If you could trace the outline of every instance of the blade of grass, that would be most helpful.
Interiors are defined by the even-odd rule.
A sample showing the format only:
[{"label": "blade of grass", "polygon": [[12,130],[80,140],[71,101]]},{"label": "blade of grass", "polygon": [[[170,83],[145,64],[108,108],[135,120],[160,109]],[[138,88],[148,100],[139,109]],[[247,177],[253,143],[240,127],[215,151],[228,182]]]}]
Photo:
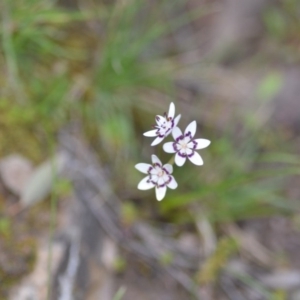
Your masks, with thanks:
[{"label": "blade of grass", "polygon": [[126,288],[124,287],[120,287],[120,288],[115,295],[113,299],[114,300],[121,300],[125,294],[126,292]]},{"label": "blade of grass", "polygon": [[10,17],[10,7],[9,0],[4,0],[2,3],[2,41],[4,54],[6,61],[8,72],[9,80],[11,85],[12,91],[15,95],[16,101],[20,104],[24,104],[26,99],[25,95],[19,75],[18,65],[17,62],[15,50],[12,41],[12,33],[13,25],[12,21]]}]

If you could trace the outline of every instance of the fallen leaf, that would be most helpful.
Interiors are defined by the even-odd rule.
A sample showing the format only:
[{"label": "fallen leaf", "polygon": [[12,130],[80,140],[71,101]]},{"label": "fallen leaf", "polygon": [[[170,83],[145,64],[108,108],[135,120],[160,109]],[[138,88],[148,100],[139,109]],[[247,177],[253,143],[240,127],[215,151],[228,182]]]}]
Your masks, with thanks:
[{"label": "fallen leaf", "polygon": [[47,197],[50,193],[57,178],[62,171],[66,161],[65,155],[61,154],[57,154],[54,158],[50,159],[43,163],[34,170],[25,187],[21,194],[21,198],[20,203],[21,207],[24,208],[31,206],[41,201]]}]

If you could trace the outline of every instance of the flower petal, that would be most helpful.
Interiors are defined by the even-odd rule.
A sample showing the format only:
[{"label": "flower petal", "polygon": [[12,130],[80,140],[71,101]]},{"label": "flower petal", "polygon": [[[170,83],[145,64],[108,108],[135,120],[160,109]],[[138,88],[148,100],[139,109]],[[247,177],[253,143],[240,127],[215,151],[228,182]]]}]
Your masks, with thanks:
[{"label": "flower petal", "polygon": [[157,185],[158,186],[164,186],[165,185],[165,181],[163,177],[164,176],[160,176],[159,178],[158,176]]},{"label": "flower petal", "polygon": [[151,175],[151,181],[155,183],[157,183],[158,179],[159,179],[158,176],[159,175],[154,174],[156,175]]},{"label": "flower petal", "polygon": [[155,164],[157,163],[162,166],[162,164],[160,160],[157,156],[153,154],[151,157],[152,159],[152,163]]},{"label": "flower petal", "polygon": [[172,102],[169,107],[168,117],[171,117],[173,120],[175,113],[175,106],[173,102]]},{"label": "flower petal", "polygon": [[176,127],[181,117],[181,115],[178,115],[174,120],[174,127]]},{"label": "flower petal", "polygon": [[201,149],[205,148],[209,146],[211,142],[209,140],[205,139],[196,139],[194,140],[197,144],[196,149]]},{"label": "flower petal", "polygon": [[196,152],[194,152],[193,155],[188,157],[190,161],[196,165],[203,165],[203,161],[200,155]]},{"label": "flower petal", "polygon": [[154,146],[160,143],[164,138],[165,137],[158,137],[155,139],[154,140],[151,144],[151,146]]},{"label": "flower petal", "polygon": [[174,148],[173,144],[175,143],[173,142],[168,142],[164,144],[163,147],[164,151],[167,153],[175,153],[176,151]]},{"label": "flower petal", "polygon": [[165,185],[166,185],[170,182],[171,178],[169,174],[165,173],[164,173],[163,177]]},{"label": "flower petal", "polygon": [[166,121],[165,117],[158,115],[156,115],[156,118],[155,118],[158,125],[159,126],[161,126],[163,123],[164,122]]},{"label": "flower petal", "polygon": [[147,190],[153,188],[155,185],[151,182],[149,180],[149,176],[148,176],[144,178],[139,182],[139,183],[137,188],[140,190]]},{"label": "flower petal", "polygon": [[161,201],[165,196],[167,188],[166,186],[162,187],[156,187],[156,197],[158,201]]},{"label": "flower petal", "polygon": [[177,152],[175,156],[175,162],[177,166],[181,166],[185,163],[186,159],[186,157],[184,157],[180,156],[178,152]]},{"label": "flower petal", "polygon": [[151,169],[152,167],[152,165],[144,163],[139,163],[135,165],[135,168],[141,172],[147,174],[150,167]]},{"label": "flower petal", "polygon": [[162,167],[165,168],[168,172],[170,174],[174,173],[173,172],[173,166],[170,164],[166,164]]},{"label": "flower petal", "polygon": [[189,131],[191,135],[191,137],[195,137],[194,136],[196,132],[196,129],[197,125],[196,121],[192,121],[187,127],[185,130],[184,134],[187,134]]},{"label": "flower petal", "polygon": [[174,177],[172,176],[171,175],[172,180],[170,182],[167,186],[171,189],[175,189],[179,186],[178,185]]},{"label": "flower petal", "polygon": [[158,173],[158,168],[156,167],[154,167],[150,172],[151,175],[157,175]]},{"label": "flower petal", "polygon": [[175,140],[182,135],[182,132],[179,127],[175,127],[172,132],[172,135]]},{"label": "flower petal", "polygon": [[193,150],[189,148],[186,148],[185,151],[186,155],[188,155],[188,156],[192,154],[193,152]]},{"label": "flower petal", "polygon": [[195,150],[197,146],[197,142],[194,141],[196,140],[191,140],[187,145],[188,148],[191,149]]},{"label": "flower petal", "polygon": [[184,143],[188,144],[191,140],[191,139],[190,135],[186,135],[188,136],[184,136],[183,141]]},{"label": "flower petal", "polygon": [[157,136],[157,130],[155,129],[156,130],[151,130],[144,133],[143,135],[149,137],[153,137]]}]

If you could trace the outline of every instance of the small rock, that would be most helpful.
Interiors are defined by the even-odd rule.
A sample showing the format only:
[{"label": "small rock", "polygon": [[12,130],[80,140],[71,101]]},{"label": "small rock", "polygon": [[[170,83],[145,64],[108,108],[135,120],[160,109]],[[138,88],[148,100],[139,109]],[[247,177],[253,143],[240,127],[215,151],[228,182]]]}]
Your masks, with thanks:
[{"label": "small rock", "polygon": [[3,182],[6,187],[17,196],[21,196],[20,195],[29,179],[32,173],[33,167],[30,161],[24,157],[20,155],[16,154],[11,155],[6,157],[0,161],[0,174]]},{"label": "small rock", "polygon": [[20,196],[20,204],[22,208],[27,208],[45,199],[50,193],[54,185],[55,181],[64,169],[67,158],[64,153],[57,153],[54,157],[49,159],[34,169],[28,181],[24,187]]},{"label": "small rock", "polygon": [[291,296],[291,300],[300,300],[300,290],[296,290]]},{"label": "small rock", "polygon": [[291,270],[287,271],[279,271],[269,275],[261,276],[260,281],[266,286],[270,288],[288,290],[300,287],[300,272],[298,271],[294,271]]}]

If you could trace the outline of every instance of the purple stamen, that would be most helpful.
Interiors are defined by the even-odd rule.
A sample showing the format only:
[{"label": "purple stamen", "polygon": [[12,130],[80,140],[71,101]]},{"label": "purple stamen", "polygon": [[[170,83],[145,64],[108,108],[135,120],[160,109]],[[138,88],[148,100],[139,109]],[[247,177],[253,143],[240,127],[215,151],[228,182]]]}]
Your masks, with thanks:
[{"label": "purple stamen", "polygon": [[164,168],[162,168],[163,171],[169,175],[170,173]]},{"label": "purple stamen", "polygon": [[170,183],[172,179],[172,178],[173,177],[169,176],[167,181],[165,183],[166,185]]},{"label": "purple stamen", "polygon": [[178,152],[179,156],[183,157],[184,158],[187,156],[186,153],[181,153],[179,150]]},{"label": "purple stamen", "polygon": [[193,140],[192,142],[193,144],[193,148],[191,149],[195,150],[197,147],[198,143],[197,142]]},{"label": "purple stamen", "polygon": [[173,148],[176,152],[180,149],[177,148],[177,143],[175,142],[173,142]]},{"label": "purple stamen", "polygon": [[193,156],[195,152],[194,150],[191,154],[187,155],[189,158]]},{"label": "purple stamen", "polygon": [[154,163],[153,165],[154,167],[158,166],[159,167],[163,167],[158,163]]},{"label": "purple stamen", "polygon": [[182,135],[176,138],[176,140],[177,144],[179,141],[179,140],[183,140],[184,136]]},{"label": "purple stamen", "polygon": [[154,169],[152,168],[154,167],[150,166],[147,172],[148,174]]}]

